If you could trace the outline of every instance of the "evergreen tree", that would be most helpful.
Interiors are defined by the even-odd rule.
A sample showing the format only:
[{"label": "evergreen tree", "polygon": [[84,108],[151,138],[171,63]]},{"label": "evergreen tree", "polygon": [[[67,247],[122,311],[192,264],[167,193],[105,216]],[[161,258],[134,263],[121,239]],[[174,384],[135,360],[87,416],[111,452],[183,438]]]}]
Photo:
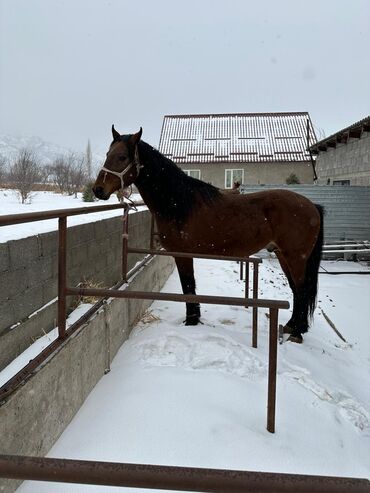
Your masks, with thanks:
[{"label": "evergreen tree", "polygon": [[87,176],[90,181],[92,177],[92,155],[90,141],[88,138],[88,140],[86,152],[86,166]]}]

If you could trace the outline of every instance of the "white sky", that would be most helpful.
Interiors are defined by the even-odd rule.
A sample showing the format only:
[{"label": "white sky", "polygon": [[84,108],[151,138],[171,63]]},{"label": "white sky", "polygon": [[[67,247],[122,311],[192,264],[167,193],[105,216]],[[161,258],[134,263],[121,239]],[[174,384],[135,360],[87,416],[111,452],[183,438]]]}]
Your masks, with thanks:
[{"label": "white sky", "polygon": [[110,140],[110,126],[113,122],[121,133],[134,132],[142,125],[144,140],[158,146],[163,115],[177,113],[267,112],[272,111],[309,111],[315,125],[328,135],[369,114],[370,90],[370,2],[366,0],[260,0],[139,0],[0,0],[0,133],[36,135],[61,145],[84,150],[89,137],[94,151],[106,149]]}]

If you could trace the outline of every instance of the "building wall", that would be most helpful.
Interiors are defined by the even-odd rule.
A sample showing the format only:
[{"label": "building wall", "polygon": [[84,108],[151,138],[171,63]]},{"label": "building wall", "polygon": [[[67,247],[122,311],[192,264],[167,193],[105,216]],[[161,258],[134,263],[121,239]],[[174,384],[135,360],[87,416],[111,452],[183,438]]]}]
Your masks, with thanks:
[{"label": "building wall", "polygon": [[321,151],[318,156],[316,161],[318,180],[318,184],[327,184],[330,178],[330,184],[337,180],[350,180],[350,185],[361,185],[370,186],[370,132],[365,132],[360,139],[350,139],[347,144],[337,144],[337,148],[330,148],[326,151]]},{"label": "building wall", "polygon": [[311,164],[306,162],[290,162],[274,163],[268,162],[266,163],[218,163],[196,164],[177,164],[181,169],[188,170],[194,170],[199,169],[201,173],[200,179],[220,188],[225,188],[225,169],[244,169],[244,184],[285,184],[287,177],[294,172],[302,184],[313,184],[313,173]]}]

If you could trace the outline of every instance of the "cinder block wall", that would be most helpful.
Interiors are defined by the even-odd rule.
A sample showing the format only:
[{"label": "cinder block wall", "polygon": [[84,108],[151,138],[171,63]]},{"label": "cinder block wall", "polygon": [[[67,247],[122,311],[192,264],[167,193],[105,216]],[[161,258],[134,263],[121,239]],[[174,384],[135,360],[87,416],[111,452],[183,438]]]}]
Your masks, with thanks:
[{"label": "cinder block wall", "polygon": [[336,148],[329,148],[324,152],[320,152],[317,158],[316,163],[319,184],[326,184],[329,178],[331,184],[337,180],[350,180],[350,185],[359,185],[370,186],[370,136],[369,132],[364,132],[360,139],[351,138],[348,142],[344,144],[338,143]]},{"label": "cinder block wall", "polygon": [[[57,253],[58,233],[56,231],[0,244],[0,371],[23,351],[39,336],[55,327],[57,315],[57,302],[50,303],[57,295]],[[122,216],[68,228],[67,245],[68,285],[73,286],[84,280],[110,287],[120,279],[122,230]],[[150,214],[147,210],[129,215],[129,246],[149,247],[150,239]],[[128,268],[130,269],[141,257],[137,255],[128,255]],[[33,317],[29,316],[39,310]],[[11,327],[19,323],[17,327]]]},{"label": "cinder block wall", "polygon": [[[110,368],[110,364],[122,344],[128,337],[135,322],[150,305],[152,301],[133,299],[111,299],[95,315],[60,347],[58,351],[41,366],[29,379],[4,401],[0,403],[0,454],[29,455],[43,456],[47,453],[70,422],[96,384]],[[174,268],[173,257],[156,256],[129,281],[128,290],[159,291]],[[0,492],[5,493],[13,493],[19,485],[21,481],[0,479]]]}]

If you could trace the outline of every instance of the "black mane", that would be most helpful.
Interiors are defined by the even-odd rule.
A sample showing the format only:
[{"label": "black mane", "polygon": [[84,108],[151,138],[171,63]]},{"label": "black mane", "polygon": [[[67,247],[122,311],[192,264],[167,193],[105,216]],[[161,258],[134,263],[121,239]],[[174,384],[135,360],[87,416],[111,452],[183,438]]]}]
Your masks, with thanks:
[{"label": "black mane", "polygon": [[155,214],[165,219],[174,221],[180,226],[184,223],[189,216],[193,213],[195,208],[203,202],[210,204],[214,203],[216,199],[220,197],[221,193],[219,189],[198,179],[189,176],[185,173],[172,161],[148,144],[142,141],[138,143],[139,161],[143,167],[140,171],[138,178],[135,182],[144,200],[150,208],[152,207]]}]

